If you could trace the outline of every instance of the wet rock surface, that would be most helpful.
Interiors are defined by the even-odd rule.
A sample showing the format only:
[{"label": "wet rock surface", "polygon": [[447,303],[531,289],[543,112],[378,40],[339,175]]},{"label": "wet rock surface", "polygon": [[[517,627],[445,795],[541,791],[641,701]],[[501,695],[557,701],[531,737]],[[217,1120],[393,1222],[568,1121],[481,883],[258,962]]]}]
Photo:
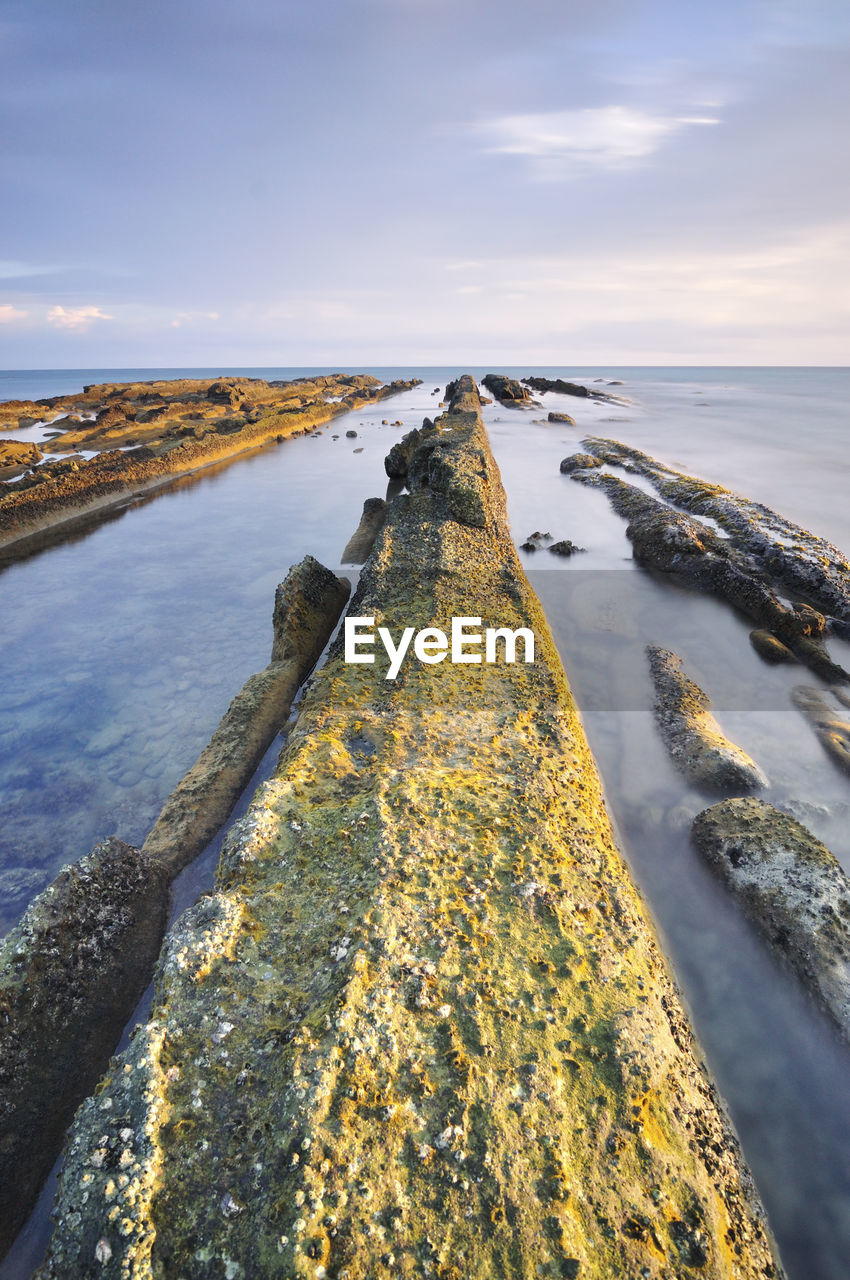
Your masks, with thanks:
[{"label": "wet rock surface", "polygon": [[561,412],[550,411],[547,416],[548,423],[559,423],[574,426],[576,425],[575,420],[568,414]]},{"label": "wet rock surface", "polygon": [[350,539],[342,553],[341,564],[363,564],[369,555],[386,516],[386,501],[380,498],[370,498],[365,501],[361,518],[357,529]]},{"label": "wet rock surface", "polygon": [[776,953],[790,964],[846,1038],[850,1035],[850,883],[834,856],[816,837],[792,817],[757,798],[726,800],[700,813],[693,822],[692,837],[697,848],[735,896]]},{"label": "wet rock surface", "polygon": [[589,437],[582,442],[588,452],[611,464],[617,465],[648,478],[664,499],[684,511],[714,519],[722,528],[734,550],[748,557],[766,577],[798,593],[819,611],[850,628],[850,564],[843,553],[830,543],[780,515],[764,505],[666,466],[641,451],[612,440]]},{"label": "wet rock surface", "polygon": [[166,939],[152,1017],[79,1113],[66,1151],[54,1240],[41,1276],[373,1276],[398,1274],[606,1277],[639,1274],[648,1257],[675,1276],[779,1277],[758,1203],[724,1112],[698,1058],[685,1017],[608,824],[600,784],[543,615],[520,570],[506,524],[503,494],[480,420],[465,409],[473,393],[462,379],[451,412],[438,422],[441,450],[457,452],[450,472],[479,478],[483,524],[459,520],[448,490],[427,482],[430,466],[414,464],[410,491],[392,503],[349,610],[399,626],[446,626],[452,616],[480,616],[485,625],[533,627],[538,646],[533,664],[408,665],[390,682],[380,665],[346,665],[339,640],[309,690],[277,772],[227,839],[214,893],[184,915]]},{"label": "wet rock surface", "polygon": [[5,1253],[25,1219],[43,1181],[55,1161],[61,1139],[77,1105],[93,1087],[150,977],[166,925],[168,883],[164,870],[140,850],[113,838],[103,842],[81,861],[64,869],[56,880],[33,901],[20,923],[0,943],[0,1256]]},{"label": "wet rock surface", "polygon": [[[607,472],[580,468],[571,473],[574,480],[606,491],[615,510],[629,520],[625,533],[633,545],[634,558],[645,566],[674,576],[692,587],[724,600],[757,624],[757,629],[770,631],[802,663],[820,677],[832,683],[850,682],[850,674],[831,658],[823,640],[830,621],[810,605],[801,601],[789,606],[780,599],[764,566],[756,563],[751,555],[708,525]],[[609,460],[607,447],[611,442],[589,439],[582,443],[604,462]]]},{"label": "wet rock surface", "polygon": [[[382,399],[415,385],[418,380],[383,385],[372,376],[337,374],[285,382],[267,382],[257,379],[222,380],[192,379],[145,383],[92,385],[76,396],[56,397],[35,408],[43,422],[63,414],[76,416],[71,427],[51,437],[50,452],[99,451],[69,466],[46,462],[21,479],[4,485],[0,497],[0,545],[31,535],[53,524],[79,517],[120,500],[124,495],[155,487],[177,474],[185,473],[268,443],[313,430],[342,413]],[[0,404],[0,424],[17,428],[28,416],[21,401]]]},{"label": "wet rock surface", "polygon": [[758,629],[751,632],[749,638],[754,649],[764,660],[772,664],[785,663],[793,663],[797,660],[791,650],[770,631]]},{"label": "wet rock surface", "polygon": [[[623,403],[623,401],[607,393],[590,389],[584,385],[575,383],[559,378],[551,379],[540,376],[529,376],[521,380],[524,385],[540,392],[552,392],[573,396],[617,403]],[[610,383],[609,385],[622,385],[620,384]]]},{"label": "wet rock surface", "polygon": [[488,374],[482,380],[482,385],[488,389],[496,400],[503,405],[510,407],[530,407],[533,403],[531,395],[527,388],[519,382],[504,375]]},{"label": "wet rock surface", "polygon": [[717,790],[751,790],[769,785],[767,779],[754,761],[739,747],[724,736],[710,709],[710,699],[699,686],[685,675],[679,655],[655,646],[648,646],[647,653],[656,696],[655,715],[658,726],[673,761],[693,786]]},{"label": "wet rock surface", "polygon": [[837,708],[836,701],[845,708],[850,704],[843,690],[824,691],[808,687],[798,687],[792,694],[793,702],[811,724],[823,746],[833,761],[846,773],[850,774],[850,719]]}]

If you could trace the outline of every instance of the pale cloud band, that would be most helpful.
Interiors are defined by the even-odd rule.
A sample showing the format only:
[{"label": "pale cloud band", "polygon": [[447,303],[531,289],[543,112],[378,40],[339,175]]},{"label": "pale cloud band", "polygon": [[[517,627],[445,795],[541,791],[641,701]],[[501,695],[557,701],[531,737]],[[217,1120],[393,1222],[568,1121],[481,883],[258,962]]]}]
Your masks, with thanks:
[{"label": "pale cloud band", "polygon": [[484,147],[486,152],[522,156],[534,161],[537,172],[544,176],[564,176],[591,168],[618,169],[648,158],[659,149],[668,138],[689,126],[720,124],[716,117],[656,114],[624,106],[611,105],[605,107],[497,116],[473,126],[474,132],[489,144]]},{"label": "pale cloud band", "polygon": [[92,305],[67,308],[57,304],[48,312],[47,321],[60,328],[77,331],[85,330],[96,320],[105,321],[112,321],[114,317],[105,313],[97,306]]}]

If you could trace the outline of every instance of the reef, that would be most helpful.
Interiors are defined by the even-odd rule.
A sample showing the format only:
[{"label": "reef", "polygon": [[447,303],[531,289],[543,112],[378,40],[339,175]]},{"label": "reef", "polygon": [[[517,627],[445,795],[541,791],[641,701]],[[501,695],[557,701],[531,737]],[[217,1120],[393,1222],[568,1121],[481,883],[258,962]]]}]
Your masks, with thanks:
[{"label": "reef", "polygon": [[[626,403],[622,398],[613,396],[607,393],[591,389],[582,384],[578,384],[558,378],[553,379],[537,376],[529,376],[520,380],[524,385],[540,392],[552,392],[613,403],[621,404]],[[610,385],[621,385],[613,383]]]},{"label": "reef", "polygon": [[730,551],[748,559],[756,572],[796,593],[829,618],[832,630],[839,634],[850,634],[850,566],[844,554],[832,544],[780,515],[764,505],[666,466],[641,451],[612,440],[589,437],[583,441],[584,448],[602,461],[643,476],[650,481],[664,499],[683,511],[716,521],[727,537]]},{"label": "reef", "polygon": [[710,699],[696,683],[685,675],[679,655],[655,646],[648,646],[647,653],[656,696],[655,709],[656,721],[674,764],[693,786],[721,790],[751,790],[768,785],[768,780],[758,766],[742,749],[725,737],[711,713]]},{"label": "reef", "polygon": [[392,500],[349,610],[390,626],[447,627],[453,616],[480,618],[486,626],[534,629],[534,663],[407,665],[392,682],[380,664],[347,664],[338,639],[306,695],[277,770],[227,837],[214,891],[186,913],[169,932],[158,969],[153,1013],[78,1113],[65,1152],[52,1245],[39,1277],[337,1277],[579,1277],[590,1280],[652,1272],[743,1278],[781,1276],[753,1185],[609,826],[598,777],[543,614],[521,570],[507,527],[503,491],[480,418],[476,386],[464,377],[449,409],[406,460],[408,491]]},{"label": "reef", "polygon": [[348,598],[350,586],[309,556],[291,570],[275,594],[272,660],[263,672],[249,678],[231,704],[201,756],[171,794],[141,850],[112,837],[66,869],[33,902],[20,923],[0,944],[0,1258],[10,1245],[57,1156],[61,1139],[77,1105],[92,1090],[153,972],[166,927],[170,885],[177,872],[194,859],[224,823],[268,747],[286,720],[295,694],[318,659]]},{"label": "reef", "polygon": [[[0,546],[37,534],[54,524],[85,517],[126,497],[159,486],[171,478],[288,437],[313,430],[341,414],[385,398],[417,384],[418,380],[383,385],[373,376],[335,374],[281,383],[247,378],[159,381],[142,383],[90,385],[81,394],[34,402],[10,401],[0,405],[0,425],[10,430],[39,421],[50,422],[57,430],[41,446],[45,452],[70,454],[67,459],[45,461],[0,489]],[[0,447],[7,449],[15,442],[5,441]]]},{"label": "reef", "polygon": [[742,907],[774,950],[792,967],[845,1037],[850,1037],[850,883],[833,854],[797,820],[757,798],[725,800],[697,815],[692,827],[692,838],[699,851],[740,902]]},{"label": "reef", "polygon": [[[798,573],[794,579],[799,589],[804,579],[808,584],[807,598],[787,605],[779,598],[774,573],[777,562],[765,555],[760,558],[754,548],[764,546],[761,537],[753,532],[753,543],[741,533],[724,538],[708,524],[681,511],[601,468],[581,465],[582,454],[563,461],[572,479],[605,490],[615,510],[629,520],[625,533],[632,543],[634,558],[644,566],[674,577],[691,587],[721,599],[757,624],[758,631],[769,632],[816,675],[831,683],[850,683],[850,674],[831,658],[823,640],[830,630],[843,632],[844,616],[826,617],[807,601],[829,597],[838,608],[840,592],[846,590],[837,559],[833,564],[825,553],[820,568],[811,560],[807,574]],[[643,467],[628,461],[637,452],[615,442],[589,437],[582,442],[589,455],[605,463],[628,466],[644,475]],[[728,509],[749,501],[728,495]],[[792,573],[779,567],[781,585],[786,585]],[[822,542],[809,534],[811,548]],[[841,554],[833,548],[834,558]]]}]

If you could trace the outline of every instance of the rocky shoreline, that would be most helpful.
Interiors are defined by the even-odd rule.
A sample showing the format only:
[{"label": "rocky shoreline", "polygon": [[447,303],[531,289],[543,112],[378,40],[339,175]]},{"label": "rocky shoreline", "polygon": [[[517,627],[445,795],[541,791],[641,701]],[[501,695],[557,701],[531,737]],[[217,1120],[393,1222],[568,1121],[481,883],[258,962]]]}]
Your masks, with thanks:
[{"label": "rocky shoreline", "polygon": [[214,893],[185,914],[169,934],[159,967],[154,1012],[78,1114],[66,1150],[53,1242],[41,1276],[336,1276],[425,1275],[606,1277],[640,1273],[647,1260],[677,1276],[780,1277],[755,1191],[609,826],[598,778],[542,612],[522,573],[506,525],[503,494],[478,411],[477,389],[463,378],[445,415],[420,437],[407,460],[408,493],[392,500],[348,612],[396,625],[445,626],[451,616],[479,617],[495,625],[532,627],[538,641],[534,663],[406,669],[391,683],[378,665],[347,665],[338,641],[308,692],[276,774],[228,837]]},{"label": "rocky shoreline", "polygon": [[[28,462],[22,458],[1,472],[0,499],[0,549],[34,538],[58,524],[81,520],[182,475],[277,441],[314,430],[339,415],[386,398],[416,385],[418,380],[382,384],[372,376],[338,374],[284,382],[239,378],[90,385],[81,394],[38,401],[11,401],[0,405],[0,430],[15,430],[41,422],[53,423],[55,434],[45,443],[51,453],[67,453],[69,458],[39,463],[40,450],[27,444]],[[11,449],[17,442],[5,439],[0,445]],[[78,451],[98,451],[91,458]],[[21,475],[31,461],[38,465]]]}]

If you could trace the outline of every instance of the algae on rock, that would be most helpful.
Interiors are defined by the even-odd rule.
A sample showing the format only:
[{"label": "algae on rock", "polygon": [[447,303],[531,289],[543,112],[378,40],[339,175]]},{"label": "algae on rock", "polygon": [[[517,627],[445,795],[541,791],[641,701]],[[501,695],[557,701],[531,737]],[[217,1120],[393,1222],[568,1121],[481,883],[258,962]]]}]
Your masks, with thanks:
[{"label": "algae on rock", "polygon": [[41,1280],[99,1277],[481,1277],[610,1279],[642,1272],[744,1279],[781,1276],[757,1197],[608,823],[599,780],[542,611],[522,572],[507,529],[502,488],[475,405],[474,384],[464,377],[438,426],[442,484],[433,488],[428,459],[409,458],[410,492],[393,500],[350,609],[380,625],[448,628],[453,616],[481,618],[484,625],[535,630],[534,663],[405,665],[392,682],[381,665],[346,665],[339,640],[306,695],[277,772],[227,838],[215,892],[184,915],[166,939],[152,1017],[77,1116],[66,1153],[53,1240]]}]

